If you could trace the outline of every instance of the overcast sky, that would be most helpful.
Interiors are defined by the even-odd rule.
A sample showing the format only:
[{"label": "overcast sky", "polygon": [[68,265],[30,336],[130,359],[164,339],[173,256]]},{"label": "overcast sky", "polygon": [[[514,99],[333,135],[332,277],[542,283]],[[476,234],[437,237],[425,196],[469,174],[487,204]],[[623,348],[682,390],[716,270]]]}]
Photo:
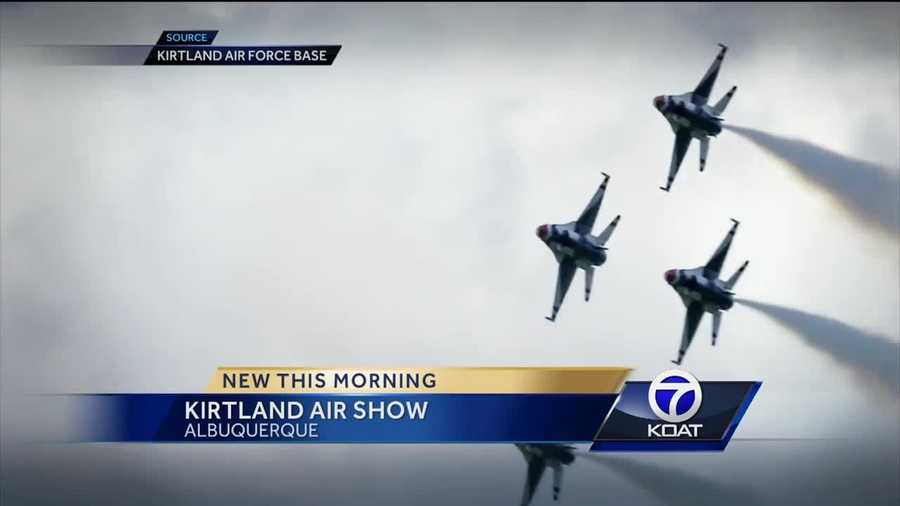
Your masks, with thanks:
[{"label": "overcast sky", "polygon": [[[691,147],[670,195],[662,192],[674,137],[651,98],[693,90],[723,42],[730,45],[712,99],[739,85],[724,118],[730,123],[808,142],[881,167],[896,179],[900,164],[900,13],[898,5],[275,5],[3,5],[0,9],[0,180],[3,442],[15,442],[25,427],[14,404],[23,392],[199,391],[217,366],[622,365],[636,367],[634,378],[651,378],[676,357],[685,308],[663,278],[665,269],[702,266],[735,219],[742,222],[723,272],[728,276],[745,258],[752,261],[736,289],[740,296],[829,318],[896,344],[900,333],[900,251],[897,236],[868,227],[783,161],[729,130],[712,141],[706,172],[699,174],[697,145]],[[851,441],[786,443],[735,442],[723,455],[621,457],[622,465],[578,459],[567,479],[562,499],[576,505],[612,497],[631,504],[674,502],[672,490],[653,488],[666,468],[690,472],[711,502],[736,501],[748,486],[760,502],[897,502],[898,396],[877,389],[783,325],[737,305],[724,317],[717,347],[709,346],[710,320],[705,318],[683,365],[701,379],[758,379],[765,382],[737,437],[843,437]],[[511,446],[204,446],[19,447],[3,455],[3,490],[10,503],[56,502],[62,493],[85,503],[108,501],[171,504],[278,502],[359,504],[377,502],[515,503],[521,492],[525,463]],[[220,44],[336,43],[344,46],[332,67],[251,68],[27,67],[16,64],[13,46],[25,44],[141,44],[154,42],[162,29],[218,28]],[[555,325],[542,320],[551,307],[557,264],[533,233],[538,224],[572,221],[601,181],[601,170],[612,174],[597,229],[620,213],[623,220],[609,243],[609,261],[596,273],[591,303],[582,302],[583,276],[579,274]],[[535,504],[551,500],[545,483]]]}]

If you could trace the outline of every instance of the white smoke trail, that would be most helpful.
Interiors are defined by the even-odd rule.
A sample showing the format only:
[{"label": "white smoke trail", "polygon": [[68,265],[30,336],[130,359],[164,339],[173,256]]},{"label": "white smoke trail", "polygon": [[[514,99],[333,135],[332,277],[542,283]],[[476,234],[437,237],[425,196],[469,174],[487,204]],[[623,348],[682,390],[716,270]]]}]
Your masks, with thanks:
[{"label": "white smoke trail", "polygon": [[744,137],[771,154],[786,162],[807,181],[830,195],[855,217],[870,225],[895,236],[900,232],[900,178],[897,171],[891,171],[874,163],[852,158],[807,141],[779,136],[751,128],[729,125],[726,128]]},{"label": "white smoke trail", "polygon": [[885,390],[890,394],[897,395],[900,381],[900,346],[886,337],[871,333],[835,319],[787,307],[738,298],[736,302],[760,312],[801,337],[806,344],[826,354],[841,366]]}]

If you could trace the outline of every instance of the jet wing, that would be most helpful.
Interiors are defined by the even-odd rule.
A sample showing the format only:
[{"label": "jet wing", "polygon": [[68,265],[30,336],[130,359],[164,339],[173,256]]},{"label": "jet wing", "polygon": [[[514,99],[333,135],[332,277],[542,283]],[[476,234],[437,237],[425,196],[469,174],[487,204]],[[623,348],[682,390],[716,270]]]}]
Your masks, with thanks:
[{"label": "jet wing", "polygon": [[728,48],[722,44],[718,44],[721,48],[720,51],[702,79],[695,89],[692,94],[692,103],[699,105],[705,105],[708,101],[721,66],[723,60]]},{"label": "jet wing", "polygon": [[739,224],[737,220],[732,219],[733,225],[710,259],[704,267],[704,276],[713,279],[717,279],[722,268],[733,239]]},{"label": "jet wing", "polygon": [[694,301],[687,308],[681,343],[679,350],[679,357],[676,363],[680,364],[683,357],[692,341],[703,315],[703,305],[699,302]]},{"label": "jet wing", "polygon": [[568,257],[562,259],[559,263],[558,273],[552,315],[546,318],[551,321],[554,321],[573,279],[576,269],[576,265],[574,260]]},{"label": "jet wing", "polygon": [[609,175],[604,173],[604,179],[584,210],[575,223],[575,231],[581,234],[590,234],[592,229],[604,196],[609,179]]},{"label": "jet wing", "polygon": [[692,137],[688,128],[681,127],[676,132],[674,144],[666,186],[660,188],[668,192],[679,170],[681,164],[690,144]]},{"label": "jet wing", "polygon": [[528,506],[531,502],[535,491],[546,469],[546,463],[544,459],[539,457],[531,456],[528,460],[528,464],[527,475],[521,503],[522,506]]}]

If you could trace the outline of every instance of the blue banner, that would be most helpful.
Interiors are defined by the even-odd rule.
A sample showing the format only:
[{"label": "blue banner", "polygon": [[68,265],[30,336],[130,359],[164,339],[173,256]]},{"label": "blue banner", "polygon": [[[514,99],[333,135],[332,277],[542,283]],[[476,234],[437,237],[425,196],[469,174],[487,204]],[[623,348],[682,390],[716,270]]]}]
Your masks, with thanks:
[{"label": "blue banner", "polygon": [[617,395],[610,394],[298,394],[109,394],[80,396],[90,407],[93,418],[83,440],[95,442],[265,442],[332,443],[504,443],[527,442],[589,442],[606,417]]}]

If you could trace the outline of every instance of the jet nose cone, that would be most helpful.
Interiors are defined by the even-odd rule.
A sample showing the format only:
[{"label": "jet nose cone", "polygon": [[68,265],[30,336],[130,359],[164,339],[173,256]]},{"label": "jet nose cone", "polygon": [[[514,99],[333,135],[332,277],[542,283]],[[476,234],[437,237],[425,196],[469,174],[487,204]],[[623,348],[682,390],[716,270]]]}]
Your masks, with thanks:
[{"label": "jet nose cone", "polygon": [[536,235],[542,240],[546,240],[549,234],[549,226],[545,224],[540,226],[536,229]]},{"label": "jet nose cone", "polygon": [[675,282],[676,276],[676,270],[672,269],[671,270],[667,270],[664,275],[664,279],[665,279],[667,283],[671,284]]},{"label": "jet nose cone", "polygon": [[663,107],[665,103],[665,99],[664,96],[658,96],[654,98],[653,103],[654,107],[658,110],[662,110]]}]

